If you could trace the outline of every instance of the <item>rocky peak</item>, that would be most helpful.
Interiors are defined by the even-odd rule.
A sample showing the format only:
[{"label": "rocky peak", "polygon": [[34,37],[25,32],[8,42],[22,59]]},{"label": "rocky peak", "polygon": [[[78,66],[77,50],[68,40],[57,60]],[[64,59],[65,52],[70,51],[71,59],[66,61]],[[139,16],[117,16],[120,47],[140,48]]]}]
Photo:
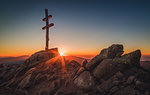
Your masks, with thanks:
[{"label": "rocky peak", "polygon": [[123,50],[123,45],[115,44],[114,44],[109,47],[102,50],[99,55],[96,56],[92,59],[90,61],[87,65],[86,63],[86,68],[91,71],[101,62],[102,62],[102,60],[109,58],[121,57],[121,55],[122,55],[124,51]]},{"label": "rocky peak", "polygon": [[[25,63],[20,65],[14,69],[10,69],[7,71],[0,72],[0,94],[15,95],[150,95],[150,73],[141,67],[139,63],[141,55],[140,49],[127,54],[122,55],[123,53],[123,45],[115,44],[109,47],[102,50],[99,55],[96,56],[88,62],[89,61],[85,60],[79,64],[76,60],[68,61],[63,58],[65,57],[59,56],[58,48],[51,49],[47,51],[41,51],[34,54],[25,61]],[[61,67],[62,64],[65,64],[67,66],[65,68]]]},{"label": "rocky peak", "polygon": [[40,61],[38,62],[43,62],[48,60],[54,57],[59,56],[58,48],[53,48],[51,49],[46,50],[48,51],[43,50],[35,53],[28,58],[25,62],[28,63],[32,63],[36,62]]},{"label": "rocky peak", "polygon": [[110,58],[121,57],[121,55],[122,55],[124,51],[123,50],[123,45],[118,44],[115,44],[111,45],[111,46],[107,48],[102,50],[99,55],[103,58]]},{"label": "rocky peak", "polygon": [[[85,68],[81,67],[76,74],[74,81],[74,84],[81,89],[87,90],[91,89],[92,91],[96,89],[96,92],[100,94],[97,95],[144,95],[150,95],[148,94],[149,92],[150,82],[148,82],[148,79],[150,79],[150,77],[148,77],[150,74],[147,70],[146,72],[141,66],[140,68],[140,60],[141,54],[140,50],[136,50],[130,53],[122,55],[123,53],[123,45],[114,44],[114,45],[102,50],[99,55],[96,56],[87,63],[86,64]],[[142,86],[141,88],[136,85],[140,85],[139,84]],[[141,76],[146,77],[144,80]],[[143,89],[142,89],[143,86],[145,88]]]},{"label": "rocky peak", "polygon": [[135,50],[137,51],[134,51],[130,53],[123,55],[122,58],[126,59],[130,59],[132,64],[132,65],[136,65],[139,66],[140,65],[141,51],[139,50]]}]

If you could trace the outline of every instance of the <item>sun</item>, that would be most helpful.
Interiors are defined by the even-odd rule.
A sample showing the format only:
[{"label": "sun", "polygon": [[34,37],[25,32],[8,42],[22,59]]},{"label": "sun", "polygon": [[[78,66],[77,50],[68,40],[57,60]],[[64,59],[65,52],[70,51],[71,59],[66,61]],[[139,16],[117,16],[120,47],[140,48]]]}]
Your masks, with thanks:
[{"label": "sun", "polygon": [[61,56],[65,55],[61,52],[60,55]]}]

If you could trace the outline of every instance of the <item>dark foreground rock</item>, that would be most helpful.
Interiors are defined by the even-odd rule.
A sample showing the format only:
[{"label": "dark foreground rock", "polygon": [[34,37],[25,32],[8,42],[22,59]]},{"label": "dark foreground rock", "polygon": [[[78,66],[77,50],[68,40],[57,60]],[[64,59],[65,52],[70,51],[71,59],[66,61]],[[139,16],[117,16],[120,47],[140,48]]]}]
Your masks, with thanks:
[{"label": "dark foreground rock", "polygon": [[64,57],[59,55],[57,48],[51,49],[48,51],[41,51],[34,54],[24,62],[25,63],[18,66],[9,69],[1,70],[0,73],[0,95],[150,95],[150,72],[144,69],[140,65],[140,61],[141,53],[139,49],[128,54],[123,55],[123,45],[114,44],[114,45],[102,50],[99,55],[96,56],[88,62],[87,60],[80,64],[74,60],[68,62]]},{"label": "dark foreground rock", "polygon": [[79,76],[74,80],[74,84],[76,84],[76,86],[82,89],[88,89],[86,90],[91,89],[95,86],[95,81],[93,77],[91,76],[90,72],[86,71],[84,71],[84,72],[79,75],[81,76]]},{"label": "dark foreground rock", "polygon": [[90,59],[90,62],[86,64],[86,68],[91,71],[104,59],[111,58],[120,57],[123,53],[124,52],[123,49],[123,45],[115,44],[107,48],[102,50],[99,55],[95,56],[91,61]]}]

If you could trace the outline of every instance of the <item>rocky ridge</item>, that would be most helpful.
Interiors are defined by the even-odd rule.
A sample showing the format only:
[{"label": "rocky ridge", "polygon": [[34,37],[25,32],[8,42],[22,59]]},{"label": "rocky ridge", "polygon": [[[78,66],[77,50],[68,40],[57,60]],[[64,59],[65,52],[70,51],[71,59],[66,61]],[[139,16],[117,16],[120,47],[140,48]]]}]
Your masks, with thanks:
[{"label": "rocky ridge", "polygon": [[123,54],[123,45],[114,44],[107,48],[102,50],[99,55],[96,56],[88,62],[86,59],[80,64],[74,60],[69,62],[62,56],[60,56],[57,48],[51,49],[47,51],[41,51],[34,54],[25,61],[24,64],[6,70],[0,71],[0,95],[150,95],[150,72],[144,69],[140,65],[140,60],[141,54],[140,49],[127,54]]}]

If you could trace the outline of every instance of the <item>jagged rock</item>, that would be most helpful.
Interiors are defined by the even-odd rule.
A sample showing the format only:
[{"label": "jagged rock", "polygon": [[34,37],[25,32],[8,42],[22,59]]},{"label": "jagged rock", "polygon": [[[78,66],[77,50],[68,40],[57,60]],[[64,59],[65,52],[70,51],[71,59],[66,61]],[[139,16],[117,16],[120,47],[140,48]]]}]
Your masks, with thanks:
[{"label": "jagged rock", "polygon": [[118,90],[119,88],[116,86],[114,86],[114,87],[110,89],[110,93],[112,94]]},{"label": "jagged rock", "polygon": [[121,63],[114,62],[112,59],[105,59],[93,70],[93,74],[96,78],[101,79],[102,78],[107,79],[114,75],[115,73],[126,68],[125,64]]},{"label": "jagged rock", "polygon": [[112,84],[112,80],[110,79],[107,80],[103,82],[99,85],[98,84],[97,89],[101,94],[105,95],[113,86],[114,88],[114,84]]},{"label": "jagged rock", "polygon": [[121,55],[122,55],[124,51],[123,50],[123,45],[118,44],[114,44],[112,45],[106,49],[103,49],[100,53],[99,55],[101,55],[101,57],[106,58],[110,58],[121,57]]},{"label": "jagged rock", "polygon": [[89,60],[91,61],[87,63],[86,66],[87,69],[92,71],[99,63],[100,65],[100,63],[103,59],[110,58],[120,57],[123,53],[123,45],[115,44],[113,44],[113,45],[107,48],[108,49],[103,49],[100,53],[100,54],[96,56],[91,60]]},{"label": "jagged rock", "polygon": [[45,91],[44,91],[39,95],[49,95],[49,93]]},{"label": "jagged rock", "polygon": [[114,95],[142,95],[140,93],[131,86],[128,86],[122,89],[117,91]]},{"label": "jagged rock", "polygon": [[86,64],[89,62],[85,59],[82,64],[82,67],[86,68]]},{"label": "jagged rock", "polygon": [[144,95],[149,95],[149,91],[145,91]]},{"label": "jagged rock", "polygon": [[[124,56],[119,58],[109,59],[104,59],[93,71],[94,76],[99,79],[102,78],[107,79],[116,73],[116,72],[125,70],[127,67],[133,64],[136,64],[131,62],[133,61],[131,60],[136,60],[133,58],[137,58],[141,55],[139,52],[140,51],[136,51],[134,52],[129,54],[129,56],[132,55],[132,57],[128,58]],[[127,54],[126,56],[128,56]],[[140,59],[136,59],[138,60]]]},{"label": "jagged rock", "polygon": [[98,55],[96,56],[89,61],[86,65],[85,68],[91,71],[104,59],[100,57],[102,56]]},{"label": "jagged rock", "polygon": [[76,69],[80,68],[81,66],[77,61],[73,60],[67,64],[67,69],[73,68]]},{"label": "jagged rock", "polygon": [[79,75],[74,81],[74,84],[78,87],[82,89],[93,89],[91,88],[95,86],[95,81],[93,77],[92,77],[90,73],[91,72],[85,71]]},{"label": "jagged rock", "polygon": [[31,74],[28,75],[20,82],[18,86],[20,87],[18,88],[23,88],[30,82]]},{"label": "jagged rock", "polygon": [[86,70],[85,69],[84,67],[80,67],[75,74],[73,78],[75,79],[76,78],[82,73]]},{"label": "jagged rock", "polygon": [[[106,77],[110,75],[107,74],[107,70],[105,69],[110,68],[109,72],[110,70],[110,72],[114,69],[109,66],[112,66],[111,62],[112,64],[112,59],[106,59],[102,61],[101,64],[100,64],[94,69],[93,74],[96,78],[101,79],[102,77]],[[112,74],[111,73],[111,75],[112,75]]]},{"label": "jagged rock", "polygon": [[130,84],[134,81],[135,77],[136,76],[130,76],[127,80],[127,84]]},{"label": "jagged rock", "polygon": [[116,73],[116,77],[120,78],[124,78],[122,77],[124,76],[120,71]]},{"label": "jagged rock", "polygon": [[139,50],[135,50],[137,51],[134,51],[130,53],[123,55],[122,58],[128,59],[132,61],[130,61],[131,65],[133,65],[140,66],[140,65],[141,51]]},{"label": "jagged rock", "polygon": [[46,61],[59,55],[58,50],[57,48],[53,48],[51,49],[47,50],[49,51],[41,51],[34,53],[36,54],[30,55],[32,56],[28,58],[25,62],[27,64],[37,62],[39,61],[42,62]]},{"label": "jagged rock", "polygon": [[120,81],[118,79],[117,81],[113,81],[112,84],[117,85],[119,85]]},{"label": "jagged rock", "polygon": [[27,91],[21,90],[22,89],[18,89],[12,94],[17,95],[28,95]]},{"label": "jagged rock", "polygon": [[84,95],[85,93],[85,92],[81,90],[73,89],[71,87],[66,89],[65,88],[61,88],[54,94],[57,95]]},{"label": "jagged rock", "polygon": [[30,79],[34,70],[35,70],[35,68],[31,68],[31,69],[27,71],[23,78],[18,85],[19,88],[24,88],[25,87],[31,82]]},{"label": "jagged rock", "polygon": [[[16,69],[16,73],[14,73],[14,77],[7,83],[7,86],[18,88],[24,88],[31,87],[38,84],[39,82],[43,82],[42,81],[47,79],[49,77],[45,75],[48,74],[50,74],[54,72],[56,73],[61,70],[60,65],[61,67],[61,62],[59,56],[57,48],[53,48],[55,49],[50,49],[47,51],[41,51],[34,54],[30,57],[29,56],[28,63],[26,60],[25,64],[21,64],[19,68]],[[55,58],[54,57],[58,59],[55,59],[55,61],[49,59]],[[56,70],[53,68],[57,68]],[[43,76],[44,75],[46,76]]]},{"label": "jagged rock", "polygon": [[[11,80],[14,76],[15,72],[16,74],[16,69],[14,69],[6,70],[8,69],[4,70],[0,75],[1,80],[0,78],[0,80],[4,82],[7,81]],[[0,85],[4,85],[2,84],[4,83],[0,84]]]},{"label": "jagged rock", "polygon": [[144,90],[145,88],[145,86],[143,82],[137,80],[135,83],[137,88],[140,90]]},{"label": "jagged rock", "polygon": [[[27,71],[31,68],[35,67],[40,64],[43,64],[45,61],[46,64],[51,63],[53,63],[48,61],[49,59],[50,61],[50,59],[55,57],[58,56],[59,56],[58,49],[56,48],[51,48],[53,49],[49,49],[48,51],[40,51],[32,55],[30,55],[32,56],[28,58],[25,62],[26,63],[19,65],[21,66],[17,68],[16,72],[15,77],[18,77],[25,74],[26,72]],[[56,63],[60,60],[58,59],[59,60],[54,63]],[[60,62],[59,63],[60,65]]]}]

